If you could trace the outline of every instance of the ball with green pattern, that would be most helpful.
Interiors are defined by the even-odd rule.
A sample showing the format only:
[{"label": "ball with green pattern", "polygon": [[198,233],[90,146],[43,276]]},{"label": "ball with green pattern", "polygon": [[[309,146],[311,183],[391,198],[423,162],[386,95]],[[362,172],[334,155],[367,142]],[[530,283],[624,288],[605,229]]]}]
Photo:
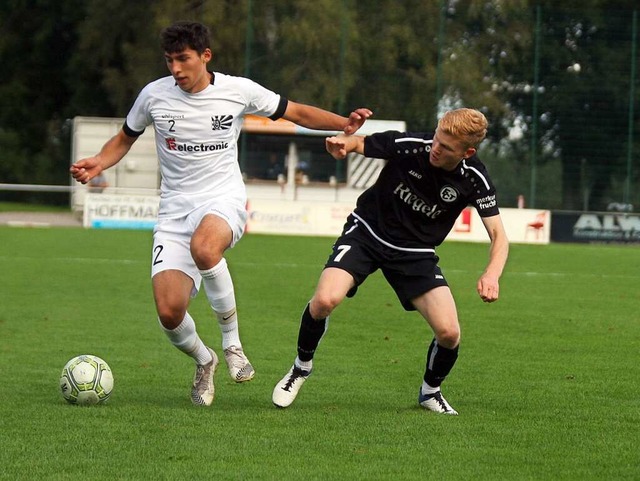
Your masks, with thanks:
[{"label": "ball with green pattern", "polygon": [[81,405],[93,405],[102,403],[108,400],[112,392],[114,384],[113,375],[109,366],[102,358],[92,355],[80,355],[67,362],[62,371],[60,378],[60,387],[62,395],[66,401],[72,404]]}]

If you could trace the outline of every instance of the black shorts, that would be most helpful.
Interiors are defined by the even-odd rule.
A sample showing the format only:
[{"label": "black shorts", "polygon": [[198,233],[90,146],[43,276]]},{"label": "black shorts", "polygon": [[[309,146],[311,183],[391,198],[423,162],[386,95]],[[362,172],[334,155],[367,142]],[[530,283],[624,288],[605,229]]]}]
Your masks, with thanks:
[{"label": "black shorts", "polygon": [[411,300],[434,288],[448,285],[438,265],[439,257],[433,252],[420,252],[400,250],[387,246],[373,237],[367,228],[350,214],[341,235],[335,242],[332,253],[325,264],[325,268],[330,267],[339,268],[351,274],[355,281],[356,285],[346,296],[352,297],[360,284],[372,273],[380,269],[388,282],[394,290],[404,309],[408,311],[415,310]]}]

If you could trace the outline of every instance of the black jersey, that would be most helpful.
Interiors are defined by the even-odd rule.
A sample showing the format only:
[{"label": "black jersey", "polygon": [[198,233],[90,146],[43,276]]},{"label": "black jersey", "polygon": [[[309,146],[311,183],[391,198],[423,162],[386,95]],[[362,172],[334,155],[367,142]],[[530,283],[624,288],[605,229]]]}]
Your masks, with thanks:
[{"label": "black jersey", "polygon": [[482,218],[499,214],[494,187],[482,162],[475,156],[462,160],[455,170],[450,172],[433,166],[428,162],[434,133],[408,133],[389,131],[366,136],[364,146],[364,156],[388,160],[373,186],[361,194],[353,214],[369,231],[374,237],[388,246],[401,250],[419,250],[432,248],[442,243],[452,228],[462,210],[469,205],[474,206]]}]

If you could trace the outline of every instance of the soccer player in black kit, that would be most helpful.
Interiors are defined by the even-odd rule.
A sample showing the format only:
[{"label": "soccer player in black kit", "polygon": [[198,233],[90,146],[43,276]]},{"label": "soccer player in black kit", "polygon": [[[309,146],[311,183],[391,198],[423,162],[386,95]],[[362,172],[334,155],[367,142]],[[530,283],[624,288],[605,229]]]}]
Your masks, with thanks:
[{"label": "soccer player in black kit", "polygon": [[315,292],[303,313],[298,337],[297,356],[290,370],[274,389],[272,400],[276,406],[284,408],[294,401],[302,385],[311,373],[314,353],[327,327],[329,314],[347,297],[351,297],[368,276],[379,268],[406,310],[416,310],[426,319],[435,335],[428,349],[425,371],[418,398],[419,405],[431,411],[452,415],[458,414],[443,397],[440,386],[457,361],[460,331],[455,301],[439,267],[435,247],[442,243],[463,209],[471,205],[477,210],[490,238],[489,261],[477,284],[477,291],[483,302],[495,302],[499,295],[499,280],[508,257],[508,242],[498,208],[495,190],[484,166],[476,155],[477,146],[485,138],[488,124],[484,115],[476,110],[463,108],[447,112],[438,123],[435,133],[404,133],[392,131],[365,136],[341,136],[326,138],[326,149],[335,159],[343,159],[351,152],[388,160],[377,181],[359,197],[355,209],[348,219],[323,270]]}]

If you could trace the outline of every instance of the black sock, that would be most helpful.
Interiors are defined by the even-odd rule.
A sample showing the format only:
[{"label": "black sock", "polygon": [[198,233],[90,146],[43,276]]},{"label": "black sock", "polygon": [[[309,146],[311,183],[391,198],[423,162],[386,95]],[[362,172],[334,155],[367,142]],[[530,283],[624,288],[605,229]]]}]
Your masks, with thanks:
[{"label": "black sock", "polygon": [[301,361],[306,362],[312,360],[316,349],[320,341],[326,330],[327,322],[326,318],[317,320],[312,318],[309,309],[309,305],[308,303],[302,316],[299,332],[297,348],[298,357]]},{"label": "black sock", "polygon": [[458,357],[458,346],[452,349],[449,349],[437,344],[435,338],[431,343],[428,350],[426,368],[424,380],[430,387],[439,387],[453,367]]}]

